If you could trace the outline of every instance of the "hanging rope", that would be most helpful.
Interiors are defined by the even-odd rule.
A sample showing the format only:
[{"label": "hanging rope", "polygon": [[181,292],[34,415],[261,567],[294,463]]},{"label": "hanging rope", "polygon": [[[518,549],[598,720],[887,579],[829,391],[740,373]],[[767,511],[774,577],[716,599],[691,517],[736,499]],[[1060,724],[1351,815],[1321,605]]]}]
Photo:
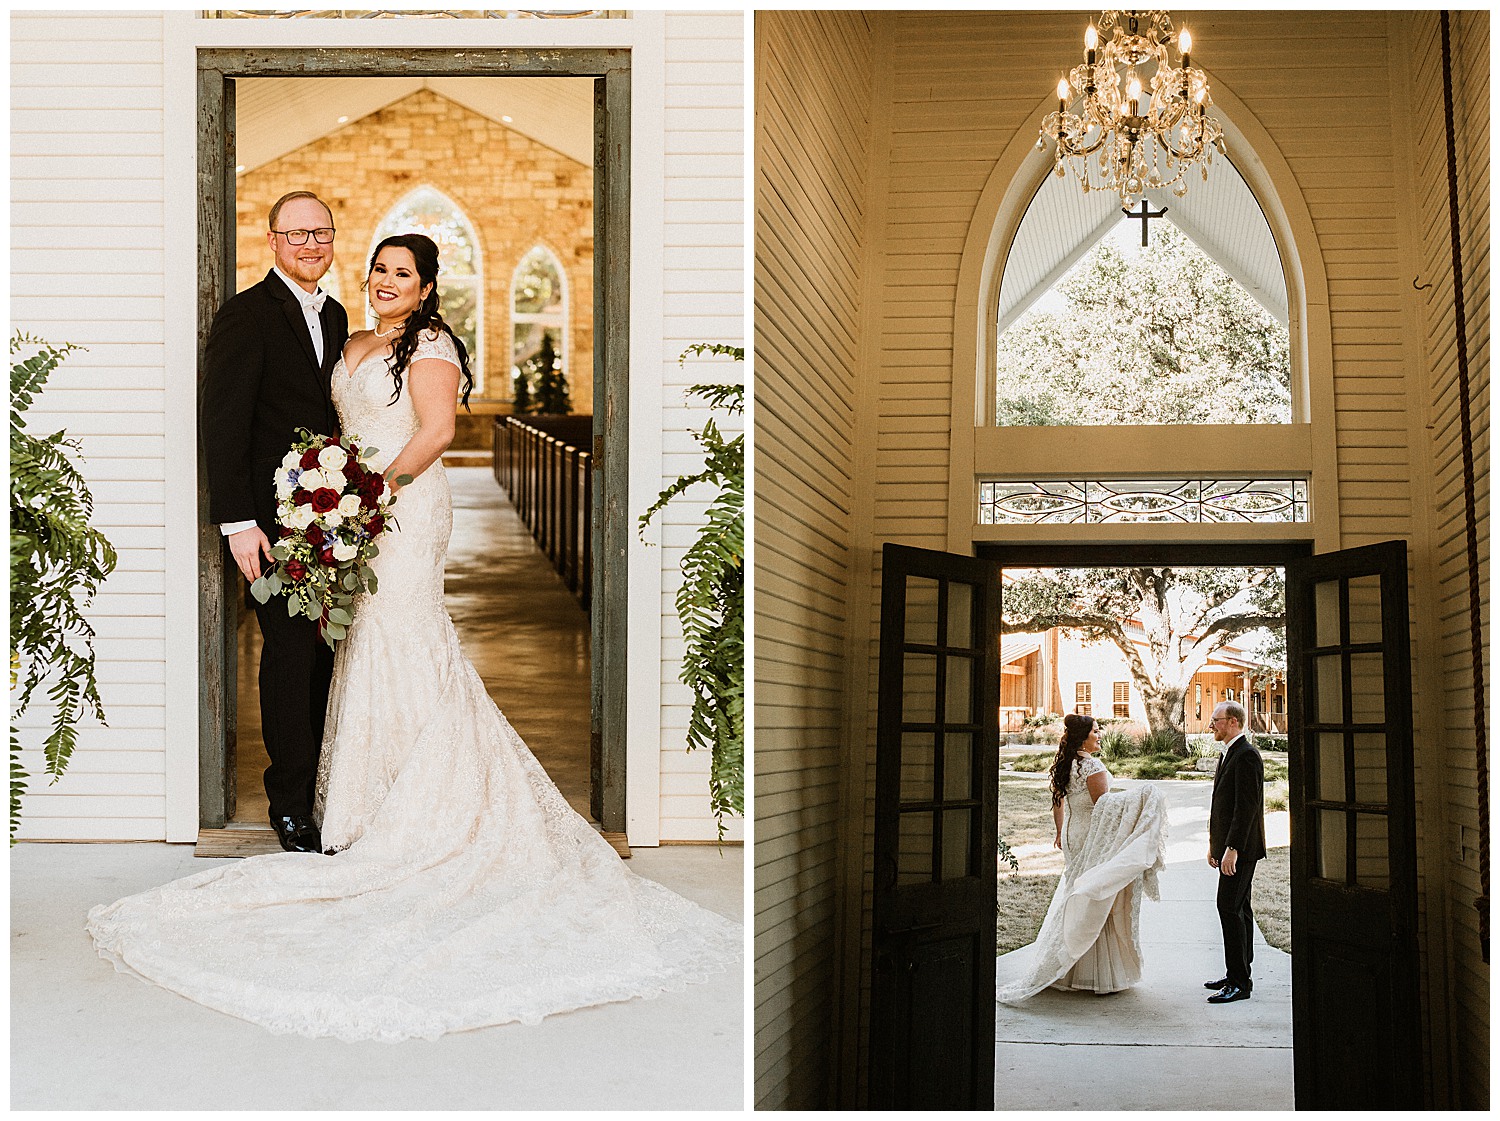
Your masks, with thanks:
[{"label": "hanging rope", "polygon": [[1479,827],[1480,897],[1473,903],[1478,911],[1483,961],[1489,961],[1489,788],[1477,531],[1476,492],[1460,232],[1453,84],[1449,11],[1440,14],[1451,243],[1453,263],[1455,332],[1456,336],[1465,510],[1466,549],[1468,573],[1474,713],[1477,758],[1476,775]]}]

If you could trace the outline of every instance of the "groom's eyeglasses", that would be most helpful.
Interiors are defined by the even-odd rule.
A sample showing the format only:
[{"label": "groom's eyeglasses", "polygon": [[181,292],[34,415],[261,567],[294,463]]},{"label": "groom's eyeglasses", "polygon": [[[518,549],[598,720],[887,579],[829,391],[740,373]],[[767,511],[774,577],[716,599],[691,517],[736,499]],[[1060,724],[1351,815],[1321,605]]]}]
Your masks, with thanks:
[{"label": "groom's eyeglasses", "polygon": [[307,243],[310,234],[318,244],[329,244],[334,241],[335,233],[335,228],[319,228],[314,230],[300,229],[285,231],[272,230],[273,233],[285,237],[291,245],[302,245]]}]

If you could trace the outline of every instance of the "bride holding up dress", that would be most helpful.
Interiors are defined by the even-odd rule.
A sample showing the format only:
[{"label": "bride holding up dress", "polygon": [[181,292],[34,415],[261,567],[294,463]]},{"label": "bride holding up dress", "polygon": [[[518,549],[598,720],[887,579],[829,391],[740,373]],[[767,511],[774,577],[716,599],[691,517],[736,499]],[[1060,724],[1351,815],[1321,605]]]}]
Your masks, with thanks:
[{"label": "bride holding up dress", "polygon": [[1056,837],[1053,845],[1063,851],[1065,866],[1035,943],[1003,956],[997,964],[997,1000],[1015,1004],[1048,987],[1105,994],[1129,988],[1141,979],[1142,965],[1139,931],[1139,912],[1142,893],[1158,899],[1156,877],[1163,866],[1166,831],[1166,801],[1150,783],[1125,791],[1111,791],[1111,776],[1099,757],[1099,724],[1092,716],[1070,714],[1064,717],[1064,731],[1051,771],[1050,781]]},{"label": "bride holding up dress", "polygon": [[453,436],[455,400],[472,385],[465,353],[438,312],[436,245],[421,234],[383,240],[372,256],[367,289],[380,326],[352,336],[333,372],[333,398],[344,433],[377,450],[373,464],[390,478],[410,475],[375,559],[379,593],[357,598],[355,620],[337,651],[313,807],[328,855],[292,851],[235,861],[91,911],[88,926],[100,952],[120,969],[276,1032],[355,1039],[399,1040],[516,1021],[534,1023],[553,1013],[675,990],[725,968],[742,953],[742,927],[626,870],[616,852],[565,800],[491,699],[463,651],[443,602],[443,571],[452,518],[448,483],[439,457]]}]

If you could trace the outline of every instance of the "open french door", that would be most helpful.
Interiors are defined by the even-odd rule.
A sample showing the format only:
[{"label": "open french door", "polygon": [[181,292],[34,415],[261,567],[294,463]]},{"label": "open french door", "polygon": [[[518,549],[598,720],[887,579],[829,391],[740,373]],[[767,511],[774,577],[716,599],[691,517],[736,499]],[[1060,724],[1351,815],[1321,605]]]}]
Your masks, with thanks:
[{"label": "open french door", "polygon": [[871,1108],[928,1109],[993,1109],[994,1021],[1000,597],[998,564],[973,557],[886,544],[883,551],[879,697],[876,769],[869,1101]]},{"label": "open french door", "polygon": [[1415,819],[1406,545],[1394,541],[1296,560],[1287,563],[1288,653],[1290,696],[1289,750],[1291,758],[1293,1005],[1297,1109],[1418,1109],[1423,1107],[1416,911]]}]

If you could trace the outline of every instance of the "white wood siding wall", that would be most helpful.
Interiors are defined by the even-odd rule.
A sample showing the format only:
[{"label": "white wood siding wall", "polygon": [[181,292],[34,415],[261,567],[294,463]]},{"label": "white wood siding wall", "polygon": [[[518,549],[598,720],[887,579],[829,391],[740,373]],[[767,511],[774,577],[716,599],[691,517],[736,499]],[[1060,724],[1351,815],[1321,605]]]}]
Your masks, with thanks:
[{"label": "white wood siding wall", "polygon": [[855,386],[859,376],[870,92],[870,28],[862,13],[776,12],[757,15],[756,511],[755,972],[756,998],[755,1072],[757,1108],[827,1108],[835,1022],[834,946],[840,759],[844,746],[848,579],[854,477]]},{"label": "white wood siding wall", "polygon": [[[1418,422],[1424,425],[1427,442],[1425,465],[1433,508],[1427,555],[1433,568],[1418,578],[1435,586],[1434,607],[1437,649],[1427,656],[1440,667],[1439,711],[1430,722],[1437,748],[1429,754],[1442,778],[1441,789],[1434,781],[1432,797],[1441,801],[1440,823],[1424,878],[1447,891],[1446,916],[1432,915],[1432,923],[1445,922],[1454,960],[1446,981],[1453,1017],[1455,1108],[1480,1109],[1489,1106],[1489,968],[1481,959],[1478,914],[1472,903],[1480,895],[1479,840],[1465,512],[1440,34],[1437,13],[1424,13],[1413,21],[1413,130],[1415,141],[1413,212],[1417,214],[1422,283],[1432,283],[1423,305],[1425,344]],[[1463,277],[1477,506],[1478,579],[1486,624],[1489,598],[1489,300],[1490,164],[1489,13],[1455,12],[1451,28]],[[1486,689],[1492,697],[1494,686],[1488,675],[1489,627],[1482,627]]]},{"label": "white wood siding wall", "polygon": [[[20,837],[158,839],[165,835],[165,739],[167,720],[165,628],[165,423],[163,243],[168,233],[163,202],[163,21],[160,14],[33,13],[11,18],[11,319],[13,329],[89,348],[69,356],[29,415],[28,430],[44,434],[64,427],[81,440],[87,476],[96,502],[95,523],[119,550],[119,566],[104,585],[88,615],[96,632],[97,673],[110,727],[86,720],[67,776],[53,786],[43,777],[40,750],[23,753],[32,780]],[[43,696],[22,719],[26,741],[39,744],[51,712]],[[174,220],[171,237],[193,237],[192,214]],[[196,695],[176,702],[197,705]]]},{"label": "white wood siding wall", "polygon": [[[701,449],[688,430],[699,430],[711,414],[698,398],[686,399],[683,391],[692,384],[742,379],[745,369],[725,358],[677,363],[683,349],[695,342],[743,343],[745,336],[745,132],[744,16],[737,12],[666,14],[665,169],[665,247],[663,260],[664,342],[662,353],[661,428],[663,435],[662,486],[702,467]],[[707,507],[706,500],[694,504],[690,493],[664,510],[662,561],[662,711],[660,827],[663,840],[714,840],[718,835],[706,795],[709,757],[683,751],[692,693],[678,681],[684,645],[674,603],[682,579],[678,565]],[[741,423],[715,418],[726,437],[742,429]],[[743,822],[735,818],[726,837],[743,839]]]},{"label": "white wood siding wall", "polygon": [[[868,264],[880,294],[870,339],[878,408],[869,429],[857,429],[855,439],[876,448],[873,481],[856,493],[855,523],[873,526],[869,541],[856,541],[850,616],[866,640],[848,652],[853,671],[867,682],[864,722],[856,725],[848,775],[865,786],[864,816],[848,837],[846,889],[863,893],[862,929],[845,934],[846,952],[859,954],[861,1036],[845,1058],[863,1070],[868,1014],[869,937],[879,585],[877,546],[886,540],[942,550],[948,546],[949,420],[959,262],[980,193],[997,158],[1018,130],[1034,131],[1036,107],[1061,71],[1077,61],[1082,20],[1054,13],[899,13],[891,15],[893,50],[875,58],[874,116],[890,115],[875,131]],[[1405,42],[1387,42],[1386,22],[1353,12],[1296,13],[1296,36],[1287,37],[1287,15],[1206,11],[1192,24],[1201,64],[1264,125],[1289,167],[1312,218],[1328,279],[1332,333],[1334,429],[1314,432],[1314,441],[1336,443],[1340,537],[1342,546],[1424,535],[1413,478],[1425,462],[1427,439],[1412,427],[1409,379],[1422,345],[1401,323],[1412,310],[1410,225],[1419,213],[1445,211],[1443,194],[1425,194],[1417,208],[1406,209],[1396,164],[1397,124],[1408,107],[1393,93],[1393,54],[1408,50]],[[1446,782],[1455,805],[1472,796],[1472,744],[1447,759],[1438,748],[1439,704],[1418,696],[1417,786],[1424,986],[1441,994],[1446,952],[1425,880],[1441,864],[1428,810]],[[1445,699],[1456,727],[1463,723],[1463,636],[1455,633],[1442,680],[1457,691]],[[1487,987],[1487,973],[1474,959],[1467,986],[1477,1002]],[[1435,435],[1438,467],[1452,472],[1451,440]],[[1442,594],[1457,630],[1461,584]],[[1472,105],[1487,106],[1488,86],[1470,76]],[[1418,570],[1414,582],[1414,613],[1433,574]],[[1447,553],[1461,564],[1461,542],[1449,524]],[[1417,643],[1414,665],[1435,652]],[[1483,1032],[1472,1043],[1477,1054],[1488,1044]]]},{"label": "white wood siding wall", "polygon": [[[185,706],[196,713],[197,695],[166,696],[166,489],[194,483],[166,477],[165,245],[194,235],[194,212],[168,213],[163,151],[169,123],[194,105],[164,103],[165,45],[172,39],[163,14],[35,12],[11,16],[12,324],[51,341],[81,343],[90,349],[69,358],[31,413],[30,428],[41,433],[64,427],[81,438],[101,528],[120,551],[120,563],[91,609],[108,729],[86,722],[67,776],[54,787],[37,778],[25,803],[21,836],[32,839],[160,839],[166,836],[167,732]],[[680,389],[697,381],[721,380],[728,371],[703,362],[679,368],[675,357],[689,342],[743,340],[744,20],[740,12],[648,14],[620,33],[641,36],[637,82],[666,83],[641,99],[655,110],[636,115],[639,147],[665,152],[637,191],[652,219],[636,232],[634,252],[654,264],[649,325],[659,313],[663,331],[643,348],[660,359],[631,391],[648,420],[637,453],[652,465],[645,496],[702,463],[688,429],[701,427],[709,411],[687,406]],[[704,506],[674,503],[652,538],[663,545],[632,570],[633,587],[658,589],[661,641],[644,680],[658,685],[661,709],[656,746],[630,760],[659,770],[659,806],[649,813],[649,840],[712,840],[717,834],[706,794],[707,759],[682,751],[690,694],[677,682],[682,646],[674,605],[679,561]],[[557,31],[594,42],[615,32],[568,23]],[[49,711],[37,702],[24,721],[37,742]],[[34,776],[42,770],[38,751],[24,759]],[[172,595],[196,595],[190,584]],[[729,838],[743,836],[737,820]]]}]

